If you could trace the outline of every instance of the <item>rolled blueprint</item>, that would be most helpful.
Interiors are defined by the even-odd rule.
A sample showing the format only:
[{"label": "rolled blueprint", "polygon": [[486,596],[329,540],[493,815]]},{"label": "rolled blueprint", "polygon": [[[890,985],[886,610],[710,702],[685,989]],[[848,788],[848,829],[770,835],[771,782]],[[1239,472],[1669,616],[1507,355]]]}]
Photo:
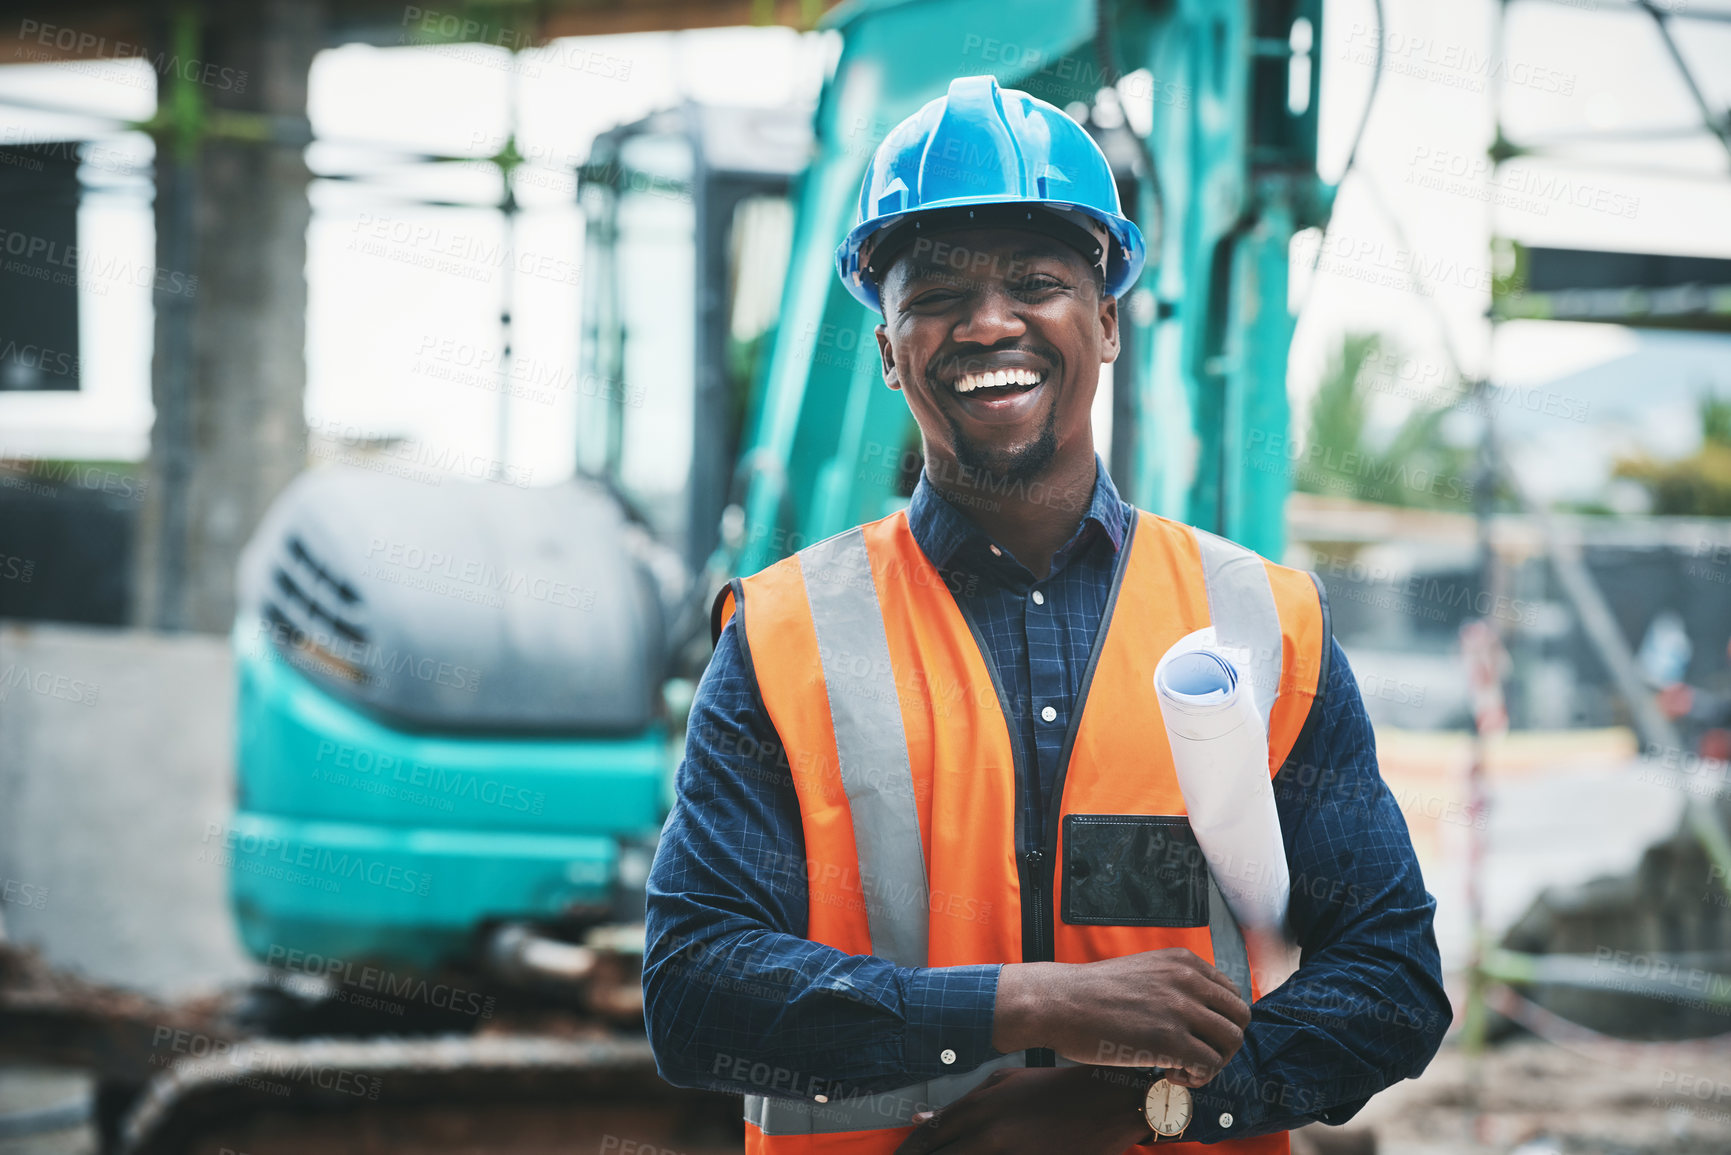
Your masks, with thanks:
[{"label": "rolled blueprint", "polygon": [[1268,766],[1266,721],[1257,708],[1251,687],[1229,649],[1216,644],[1211,627],[1182,638],[1159,662],[1153,677],[1189,822],[1218,888],[1242,930],[1259,990],[1264,994],[1278,986],[1298,967],[1298,951],[1285,932],[1290,880]]}]

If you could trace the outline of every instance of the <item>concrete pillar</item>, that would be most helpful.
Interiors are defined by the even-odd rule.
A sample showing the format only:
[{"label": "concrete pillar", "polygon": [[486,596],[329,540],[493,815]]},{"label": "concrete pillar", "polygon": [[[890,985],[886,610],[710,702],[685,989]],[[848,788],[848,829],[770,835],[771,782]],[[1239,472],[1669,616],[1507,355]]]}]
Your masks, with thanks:
[{"label": "concrete pillar", "polygon": [[177,83],[192,83],[208,109],[267,114],[271,139],[243,139],[214,118],[204,117],[205,132],[159,136],[156,166],[157,277],[153,393],[156,415],[138,543],[135,622],[166,630],[225,631],[234,613],[234,571],[239,552],[274,496],[306,465],[305,391],[306,235],[310,214],[303,157],[307,80],[312,57],[323,44],[325,16],[323,0],[266,0],[258,5],[208,5],[200,11],[194,65],[186,63],[187,31],[165,22],[157,42],[168,55],[159,77],[159,104],[169,107]]}]

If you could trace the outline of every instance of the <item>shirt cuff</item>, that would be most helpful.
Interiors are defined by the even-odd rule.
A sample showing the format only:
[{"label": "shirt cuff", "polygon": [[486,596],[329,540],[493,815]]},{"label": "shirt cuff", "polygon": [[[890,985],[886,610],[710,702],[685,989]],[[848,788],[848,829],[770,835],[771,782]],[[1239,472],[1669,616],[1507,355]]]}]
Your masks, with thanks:
[{"label": "shirt cuff", "polygon": [[906,1026],[903,1063],[912,1082],[973,1070],[1001,1054],[992,1045],[996,992],[1001,963],[947,967],[917,968],[904,972],[902,997]]},{"label": "shirt cuff", "polygon": [[1183,1142],[1213,1143],[1236,1138],[1243,1134],[1251,1121],[1238,1097],[1221,1091],[1217,1086],[1222,1080],[1218,1077],[1206,1086],[1192,1090],[1192,1119],[1181,1138]]}]

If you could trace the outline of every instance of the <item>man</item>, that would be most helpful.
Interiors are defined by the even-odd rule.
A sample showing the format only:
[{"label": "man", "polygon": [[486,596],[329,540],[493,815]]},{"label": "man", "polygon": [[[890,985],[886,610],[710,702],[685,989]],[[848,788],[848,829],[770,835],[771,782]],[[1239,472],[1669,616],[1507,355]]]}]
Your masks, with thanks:
[{"label": "man", "polygon": [[[906,512],[835,537],[731,586],[718,601],[719,641],[694,703],[676,798],[649,881],[645,1019],[662,1074],[674,1083],[744,1092],[749,1152],[1121,1152],[1138,1143],[1201,1142],[1257,1154],[1287,1151],[1286,1130],[1308,1121],[1343,1122],[1384,1086],[1424,1069],[1450,1020],[1425,893],[1401,814],[1377,772],[1371,727],[1312,578],[1121,502],[1093,449],[1089,415],[1101,367],[1119,353],[1117,302],[1143,264],[1142,237],[1122,216],[1104,155],[1059,109],[971,76],[890,133],[873,158],[838,266],[851,292],[885,317],[876,330],[886,385],[902,392],[923,436],[924,471]],[[1303,963],[1282,985],[1248,971],[1242,937],[1192,836],[1152,688],[1153,665],[1174,641],[1204,626],[1245,645],[1263,723],[1290,881],[1289,926]]]}]

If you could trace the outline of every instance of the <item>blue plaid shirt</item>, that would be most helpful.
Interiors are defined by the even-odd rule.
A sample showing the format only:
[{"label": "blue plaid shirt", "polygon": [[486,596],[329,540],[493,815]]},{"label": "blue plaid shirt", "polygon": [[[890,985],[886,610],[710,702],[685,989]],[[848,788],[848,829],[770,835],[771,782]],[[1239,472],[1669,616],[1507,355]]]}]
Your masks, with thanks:
[{"label": "blue plaid shirt", "polygon": [[[787,758],[758,695],[734,617],[723,631],[694,701],[674,802],[650,876],[644,978],[647,1027],[662,1075],[676,1085],[785,1096],[872,1094],[969,1069],[999,1055],[991,1043],[998,965],[904,969],[878,957],[851,955],[808,940],[803,827]],[[1302,949],[1301,969],[1257,1003],[1243,1045],[1219,1076],[1199,1092],[1186,1141],[1208,1142],[1349,1119],[1380,1089],[1424,1070],[1451,1020],[1433,929],[1434,900],[1425,890],[1402,814],[1378,771],[1372,730],[1346,658],[1333,642],[1330,674],[1311,723],[1273,782],[1292,883],[1290,918]],[[1047,806],[1076,691],[1102,617],[1115,560],[1134,514],[1100,466],[1090,506],[1046,578],[1038,580],[921,477],[908,509],[911,532],[979,628],[1014,714],[1011,725],[1036,772],[1020,802],[1035,830]],[[1050,705],[1056,718],[1035,720]]]}]

